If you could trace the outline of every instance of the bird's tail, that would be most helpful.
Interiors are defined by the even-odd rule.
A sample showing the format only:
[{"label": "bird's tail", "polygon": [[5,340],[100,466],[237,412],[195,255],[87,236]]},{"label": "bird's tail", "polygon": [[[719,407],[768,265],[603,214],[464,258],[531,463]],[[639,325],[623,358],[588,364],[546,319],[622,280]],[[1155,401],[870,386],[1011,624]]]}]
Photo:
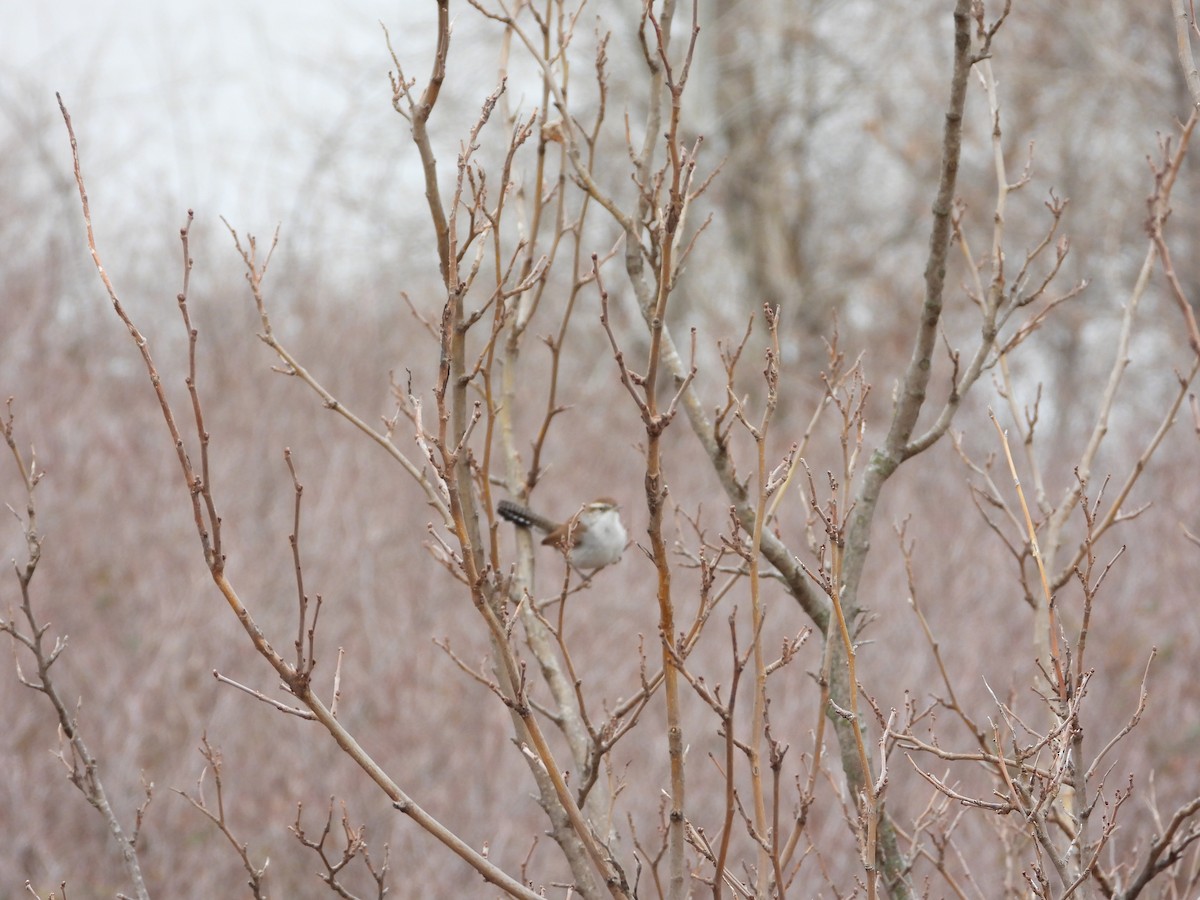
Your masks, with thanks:
[{"label": "bird's tail", "polygon": [[521,527],[532,527],[544,532],[551,532],[558,524],[532,511],[526,507],[506,499],[500,501],[497,507],[497,512],[500,517]]}]

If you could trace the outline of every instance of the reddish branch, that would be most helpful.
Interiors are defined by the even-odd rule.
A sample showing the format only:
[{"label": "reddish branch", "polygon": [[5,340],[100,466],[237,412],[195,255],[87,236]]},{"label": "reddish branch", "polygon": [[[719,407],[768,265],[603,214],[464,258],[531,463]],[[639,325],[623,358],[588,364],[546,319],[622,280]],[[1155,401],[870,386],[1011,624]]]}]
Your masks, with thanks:
[{"label": "reddish branch", "polygon": [[[540,896],[512,878],[422,808],[400,788],[333,715],[311,687],[309,667],[299,670],[282,658],[269,643],[224,573],[224,559],[220,552],[220,518],[215,509],[210,485],[193,467],[146,341],[125,311],[97,249],[76,140],[70,117],[60,97],[60,106],[71,141],[77,185],[81,199],[89,250],[115,311],[129,331],[139,349],[177,453],[191,501],[205,560],[214,582],[255,646],[301,703],[307,706],[335,741],[391,799],[395,808],[409,817],[476,870],[486,880],[512,896],[535,900]],[[193,353],[188,377],[202,457],[201,472],[207,472],[208,438],[198,404]],[[180,309],[187,324],[186,294],[179,294]],[[195,341],[195,331],[188,326],[190,341]],[[191,266],[185,255],[185,272]],[[181,235],[186,239],[186,226]]]}]

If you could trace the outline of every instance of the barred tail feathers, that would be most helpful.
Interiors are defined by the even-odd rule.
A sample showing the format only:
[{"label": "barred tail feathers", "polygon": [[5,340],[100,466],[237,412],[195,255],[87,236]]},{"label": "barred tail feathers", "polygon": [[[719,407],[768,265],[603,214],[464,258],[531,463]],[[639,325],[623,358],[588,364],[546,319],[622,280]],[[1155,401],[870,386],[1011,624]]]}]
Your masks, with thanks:
[{"label": "barred tail feathers", "polygon": [[521,527],[532,527],[544,532],[549,532],[558,527],[556,523],[540,515],[521,505],[506,499],[499,502],[497,506],[497,512],[500,517]]}]

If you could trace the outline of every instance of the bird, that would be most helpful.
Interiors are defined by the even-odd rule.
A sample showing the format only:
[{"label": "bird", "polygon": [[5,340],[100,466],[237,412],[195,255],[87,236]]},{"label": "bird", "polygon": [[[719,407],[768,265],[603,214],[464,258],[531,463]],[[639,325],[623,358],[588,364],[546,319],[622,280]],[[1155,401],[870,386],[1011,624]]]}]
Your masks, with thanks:
[{"label": "bird", "polygon": [[610,497],[601,497],[581,506],[571,518],[561,524],[522,505],[509,500],[501,500],[497,507],[498,516],[520,527],[534,528],[545,533],[542,544],[556,547],[565,553],[570,563],[580,569],[594,570],[620,561],[627,541],[627,532],[621,519],[617,502]]}]

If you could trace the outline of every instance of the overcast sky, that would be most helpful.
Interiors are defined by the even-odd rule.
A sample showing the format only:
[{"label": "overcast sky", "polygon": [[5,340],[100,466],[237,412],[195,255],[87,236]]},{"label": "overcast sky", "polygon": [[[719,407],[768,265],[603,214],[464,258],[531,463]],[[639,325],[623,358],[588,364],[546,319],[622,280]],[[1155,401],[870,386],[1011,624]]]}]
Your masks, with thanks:
[{"label": "overcast sky", "polygon": [[124,227],[132,214],[158,225],[164,215],[175,221],[189,205],[212,219],[221,214],[242,228],[302,227],[311,202],[320,191],[343,192],[342,202],[353,207],[356,191],[371,196],[364,182],[376,179],[379,172],[354,160],[363,146],[389,141],[374,157],[403,167],[407,128],[391,109],[387,75],[390,65],[379,22],[387,23],[404,63],[423,75],[432,41],[433,2],[247,2],[243,0],[183,0],[173,3],[70,0],[52,4],[9,4],[0,34],[0,143],[27,198],[35,197],[39,186],[69,175],[69,150],[53,96],[59,90],[73,115],[97,221]]}]

